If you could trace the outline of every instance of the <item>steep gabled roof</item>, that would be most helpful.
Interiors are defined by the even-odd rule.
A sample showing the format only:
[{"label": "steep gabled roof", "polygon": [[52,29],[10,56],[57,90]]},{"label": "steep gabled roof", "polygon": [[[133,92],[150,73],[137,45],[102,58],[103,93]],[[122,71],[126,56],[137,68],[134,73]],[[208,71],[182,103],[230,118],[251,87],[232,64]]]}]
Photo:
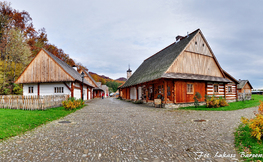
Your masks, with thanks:
[{"label": "steep gabled roof", "polygon": [[[43,49],[51,58],[59,64],[61,68],[62,68],[71,76],[75,79],[81,82],[82,82],[82,78],[80,74],[72,67],[68,65],[68,64],[61,60],[57,57],[52,54],[48,51],[44,49]],[[90,84],[87,80],[84,79],[83,81],[85,82],[83,83],[92,87],[94,87],[94,86]]]},{"label": "steep gabled roof", "polygon": [[238,86],[237,84],[237,89],[242,89],[246,84],[247,82],[250,86],[252,90],[253,88],[249,81],[247,80],[240,80]]},{"label": "steep gabled roof", "polygon": [[[188,79],[201,80],[205,80],[225,82],[230,82],[228,79],[220,77],[216,77],[210,76],[209,77],[202,75],[195,75],[195,76],[191,74],[190,75],[177,73],[177,74],[166,73],[167,69],[171,66],[178,56],[182,53],[189,43],[195,36],[200,30],[201,33],[200,29],[198,29],[193,32],[187,36],[181,38],[179,42],[173,43],[167,47],[153,55],[144,61],[134,73],[125,83],[121,88],[127,87],[154,80],[162,78]],[[215,60],[221,71],[223,71],[222,70],[217,61],[215,57],[214,58]],[[223,76],[225,75],[222,72]]]},{"label": "steep gabled roof", "polygon": [[189,34],[189,36],[184,38],[177,43],[173,43],[167,47],[153,55],[144,61],[134,73],[125,83],[122,87],[126,87],[142,83],[161,78],[162,76],[165,72],[179,55],[184,49],[190,41],[197,33],[199,29]]}]

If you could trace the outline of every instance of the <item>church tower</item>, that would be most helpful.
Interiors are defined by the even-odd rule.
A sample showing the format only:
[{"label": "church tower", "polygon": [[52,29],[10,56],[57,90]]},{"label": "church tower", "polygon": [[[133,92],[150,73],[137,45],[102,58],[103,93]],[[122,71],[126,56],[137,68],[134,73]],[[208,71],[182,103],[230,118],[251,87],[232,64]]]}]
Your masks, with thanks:
[{"label": "church tower", "polygon": [[132,73],[132,70],[130,70],[130,66],[129,64],[129,69],[127,71],[127,80],[131,77]]}]

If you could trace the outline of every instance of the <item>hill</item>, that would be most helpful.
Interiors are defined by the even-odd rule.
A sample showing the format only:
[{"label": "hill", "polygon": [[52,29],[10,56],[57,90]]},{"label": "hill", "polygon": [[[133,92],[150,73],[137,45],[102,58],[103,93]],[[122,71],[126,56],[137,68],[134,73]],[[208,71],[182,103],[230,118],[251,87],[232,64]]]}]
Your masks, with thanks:
[{"label": "hill", "polygon": [[128,80],[126,78],[122,77],[115,80],[122,81],[126,82]]},{"label": "hill", "polygon": [[[102,84],[106,84],[106,82],[116,82],[121,84],[125,82],[126,80],[127,79],[122,77],[120,78],[115,80],[110,78],[111,77],[108,77],[104,75],[98,75],[98,74],[93,72],[89,72],[89,73],[93,78],[96,82],[102,82]],[[122,78],[124,79],[121,79]]]}]

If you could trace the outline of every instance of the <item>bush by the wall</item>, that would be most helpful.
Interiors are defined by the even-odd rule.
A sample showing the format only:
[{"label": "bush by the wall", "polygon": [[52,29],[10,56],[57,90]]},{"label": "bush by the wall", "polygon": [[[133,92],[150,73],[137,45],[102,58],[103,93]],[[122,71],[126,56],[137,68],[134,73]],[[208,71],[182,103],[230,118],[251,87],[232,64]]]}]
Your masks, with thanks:
[{"label": "bush by the wall", "polygon": [[228,103],[227,103],[225,98],[220,97],[220,98],[214,96],[210,97],[211,96],[206,96],[206,106],[209,108],[216,108],[221,107],[228,106]]},{"label": "bush by the wall", "polygon": [[63,107],[67,110],[74,110],[74,109],[82,107],[84,105],[84,101],[81,99],[76,100],[74,97],[69,97],[68,100],[62,102]]},{"label": "bush by the wall", "polygon": [[194,99],[194,103],[195,107],[198,107],[199,105],[199,101],[202,97],[200,93],[198,92],[196,92],[193,99]]}]

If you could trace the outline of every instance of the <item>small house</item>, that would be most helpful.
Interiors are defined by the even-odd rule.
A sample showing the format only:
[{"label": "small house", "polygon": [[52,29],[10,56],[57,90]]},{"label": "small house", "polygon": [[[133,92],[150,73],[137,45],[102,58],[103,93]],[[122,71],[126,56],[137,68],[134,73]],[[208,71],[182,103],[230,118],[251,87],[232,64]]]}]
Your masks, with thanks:
[{"label": "small house", "polygon": [[148,58],[143,61],[143,62],[134,73],[130,76],[131,69],[127,71],[128,80],[119,88],[121,97],[127,100],[142,100],[147,103],[153,103],[155,99],[161,99],[165,106],[166,107],[174,107],[185,106],[193,103],[194,101],[193,97],[198,91],[202,97],[200,101],[205,101],[205,95],[211,96],[214,95],[218,97],[225,97],[229,102],[237,100],[237,93],[236,89],[238,82],[232,77],[224,71],[221,67],[212,50],[200,29],[197,30],[185,36],[177,36],[175,42]]},{"label": "small house", "polygon": [[15,83],[19,84],[23,84],[23,95],[58,95],[67,94],[77,99],[81,98],[83,93],[83,99],[85,100],[90,99],[91,94],[90,93],[91,89],[95,87],[85,79],[83,79],[83,87],[82,84],[82,78],[78,71],[43,48],[34,58],[25,69],[15,82]]},{"label": "small house", "polygon": [[238,93],[251,93],[253,88],[249,81],[247,80],[239,80],[239,84],[237,86]]}]

